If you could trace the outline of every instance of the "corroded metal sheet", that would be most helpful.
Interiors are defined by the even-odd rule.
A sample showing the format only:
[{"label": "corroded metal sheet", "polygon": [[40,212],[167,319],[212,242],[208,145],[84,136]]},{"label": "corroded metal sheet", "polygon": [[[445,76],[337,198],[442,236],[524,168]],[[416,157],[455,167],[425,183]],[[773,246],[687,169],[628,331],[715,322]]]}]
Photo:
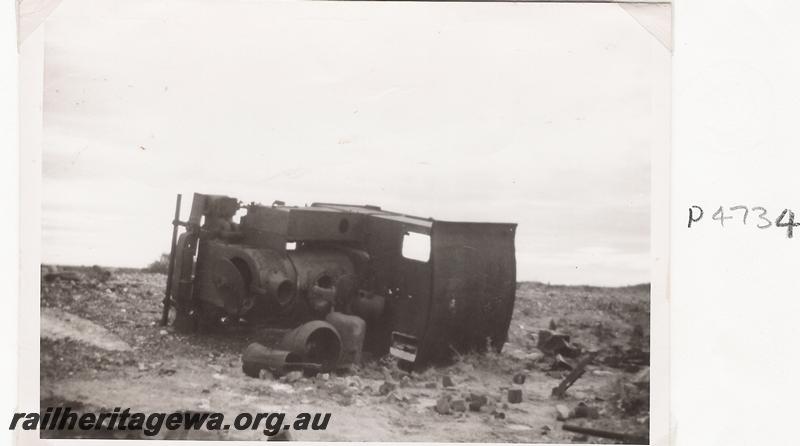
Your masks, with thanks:
[{"label": "corroded metal sheet", "polygon": [[435,221],[432,228],[431,244],[432,288],[427,327],[418,354],[422,362],[436,362],[451,356],[453,352],[484,351],[490,346],[499,351],[506,340],[514,305],[516,285],[516,265],[514,244],[516,224],[464,223]]}]

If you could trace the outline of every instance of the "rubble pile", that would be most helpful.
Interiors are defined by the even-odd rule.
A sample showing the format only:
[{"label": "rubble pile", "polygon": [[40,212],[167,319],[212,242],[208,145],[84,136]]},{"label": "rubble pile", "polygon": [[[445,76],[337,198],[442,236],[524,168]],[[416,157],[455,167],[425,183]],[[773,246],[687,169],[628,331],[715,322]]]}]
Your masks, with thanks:
[{"label": "rubble pile", "polygon": [[[79,328],[89,320],[130,346],[130,350],[108,350],[82,338],[42,339],[42,395],[80,401],[92,407],[128,405],[147,411],[145,395],[159,394],[150,410],[184,409],[237,413],[269,410],[298,411],[331,411],[338,425],[326,432],[292,433],[295,440],[469,441],[496,442],[634,442],[647,432],[649,417],[649,302],[643,290],[592,289],[580,287],[549,287],[543,284],[520,284],[508,340],[501,353],[465,354],[451,364],[409,374],[389,358],[364,357],[350,365],[323,371],[303,366],[292,369],[261,369],[249,376],[244,373],[242,353],[255,341],[275,351],[287,330],[249,330],[233,326],[213,335],[185,335],[158,324],[165,279],[163,274],[99,268],[45,268],[42,272],[42,305],[48,316],[63,314],[63,322]],[[244,432],[225,439],[263,440],[258,432]],[[552,394],[571,374],[576,377],[560,396]],[[98,386],[100,381],[117,384]]]}]

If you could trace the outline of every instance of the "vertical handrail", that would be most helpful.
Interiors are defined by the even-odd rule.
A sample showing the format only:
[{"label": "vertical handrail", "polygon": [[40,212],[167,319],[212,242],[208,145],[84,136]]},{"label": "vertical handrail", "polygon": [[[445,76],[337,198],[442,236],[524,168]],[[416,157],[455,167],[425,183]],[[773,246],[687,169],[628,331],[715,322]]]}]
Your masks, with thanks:
[{"label": "vertical handrail", "polygon": [[169,317],[169,312],[171,305],[171,293],[172,283],[175,261],[175,254],[178,228],[180,221],[181,194],[177,194],[174,218],[172,223],[173,227],[169,259],[168,266],[166,286],[163,304],[162,314],[160,324],[165,327],[168,323]]}]

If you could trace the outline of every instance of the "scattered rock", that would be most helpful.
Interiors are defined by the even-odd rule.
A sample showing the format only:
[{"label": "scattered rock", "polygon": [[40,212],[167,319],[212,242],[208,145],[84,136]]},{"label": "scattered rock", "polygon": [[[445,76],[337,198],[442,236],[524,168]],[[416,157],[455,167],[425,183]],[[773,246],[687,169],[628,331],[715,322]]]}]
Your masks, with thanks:
[{"label": "scattered rock", "polygon": [[168,334],[168,331],[163,329],[159,331],[159,335],[164,336]]},{"label": "scattered rock", "polygon": [[382,395],[387,395],[392,392],[398,387],[395,383],[388,381],[384,381],[382,385],[379,388],[379,394]]},{"label": "scattered rock", "polygon": [[614,398],[616,406],[628,415],[633,415],[638,416],[649,411],[649,386],[640,386],[628,381],[626,377],[621,377],[618,382],[618,392]]},{"label": "scattered rock", "polygon": [[570,414],[570,418],[584,418],[597,419],[599,416],[599,412],[597,408],[593,406],[588,405],[581,401]]},{"label": "scattered rock", "polygon": [[404,375],[400,380],[399,385],[401,388],[405,388],[410,386],[411,385],[411,381],[408,375]]},{"label": "scattered rock", "polygon": [[543,425],[540,431],[541,436],[542,435],[548,435],[549,433],[552,429],[549,425]]},{"label": "scattered rock", "polygon": [[443,395],[436,401],[435,411],[440,414],[446,415],[451,413],[450,399],[448,395]]},{"label": "scattered rock", "polygon": [[425,383],[424,387],[428,389],[436,389],[437,387],[437,383],[435,382],[429,382]]},{"label": "scattered rock", "polygon": [[527,375],[522,373],[518,373],[513,376],[512,381],[515,384],[521,385],[525,383]]},{"label": "scattered rock", "polygon": [[442,378],[442,383],[443,387],[448,388],[454,387],[455,385],[450,375],[444,375]]},{"label": "scattered rock", "polygon": [[564,421],[569,419],[571,414],[569,409],[566,405],[560,404],[555,406],[555,409],[557,413],[557,420],[560,421]]},{"label": "scattered rock", "polygon": [[278,382],[274,382],[269,385],[269,386],[273,391],[278,392],[291,394],[295,392],[294,388],[291,385],[283,383]]},{"label": "scattered rock", "polygon": [[97,265],[93,265],[91,271],[94,279],[104,283],[110,279],[112,275],[112,272]]},{"label": "scattered rock", "polygon": [[476,412],[480,411],[483,406],[487,405],[489,399],[485,395],[471,394],[468,399],[469,407],[470,411]]},{"label": "scattered rock", "polygon": [[385,401],[393,403],[401,403],[405,401],[405,398],[400,396],[396,392],[392,392],[385,396]]},{"label": "scattered rock", "polygon": [[364,385],[363,384],[360,377],[356,375],[352,375],[354,376],[347,376],[345,379],[346,384],[351,387],[355,387],[360,388]]},{"label": "scattered rock", "polygon": [[330,374],[328,373],[324,373],[318,376],[324,381],[328,381],[330,378]]},{"label": "scattered rock", "polygon": [[505,419],[506,417],[505,413],[500,411],[496,411],[496,410],[492,412],[492,416],[493,415],[495,419]]},{"label": "scattered rock", "polygon": [[286,382],[292,383],[297,381],[303,378],[303,372],[299,370],[295,370],[286,374],[285,377]]},{"label": "scattered rock", "polygon": [[463,399],[455,399],[450,402],[450,407],[453,411],[458,412],[465,412],[467,409],[467,404],[465,400]]},{"label": "scattered rock", "polygon": [[637,347],[624,350],[618,345],[612,345],[611,349],[605,352],[599,362],[611,367],[625,370],[632,373],[640,371],[642,367],[649,366],[649,359],[650,353]]},{"label": "scattered rock", "polygon": [[508,392],[507,399],[508,397],[508,402],[514,404],[521,403],[522,401],[522,389],[514,388],[513,389],[509,389]]},{"label": "scattered rock", "polygon": [[350,387],[344,382],[340,382],[338,383],[334,383],[331,389],[331,393],[341,395],[347,397],[351,396],[355,393],[354,389]]}]

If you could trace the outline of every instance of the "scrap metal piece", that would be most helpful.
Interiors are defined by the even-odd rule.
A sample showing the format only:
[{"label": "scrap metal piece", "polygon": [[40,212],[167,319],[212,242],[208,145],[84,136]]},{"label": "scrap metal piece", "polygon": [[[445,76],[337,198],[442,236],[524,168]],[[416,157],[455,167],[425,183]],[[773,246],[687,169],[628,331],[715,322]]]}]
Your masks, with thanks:
[{"label": "scrap metal piece", "polygon": [[343,345],[340,363],[345,364],[360,364],[361,360],[366,324],[364,320],[357,316],[345,314],[333,311],[327,314],[326,321],[335,327],[339,334]]},{"label": "scrap metal piece", "polygon": [[638,435],[611,431],[582,426],[568,424],[564,424],[561,429],[568,431],[582,434],[621,441],[627,444],[649,444],[649,437],[645,435]]},{"label": "scrap metal piece", "polygon": [[567,357],[576,357],[580,355],[580,349],[571,344],[569,335],[549,330],[540,330],[538,334],[537,348],[546,354],[551,355],[560,354]]},{"label": "scrap metal piece", "polygon": [[516,225],[495,223],[467,223],[434,221],[431,230],[431,254],[432,272],[431,295],[426,329],[422,335],[418,356],[427,361],[449,357],[453,349],[461,354],[473,351],[485,351],[488,347],[500,352],[506,340],[513,311],[516,289],[516,267],[514,243]]},{"label": "scrap metal piece", "polygon": [[314,369],[319,369],[322,365],[311,363],[303,363],[301,357],[295,353],[284,350],[272,350],[259,343],[250,343],[244,351],[242,358],[242,370],[248,376],[258,378],[260,370],[268,370],[274,374],[279,376],[289,371],[309,368]]},{"label": "scrap metal piece", "polygon": [[320,371],[325,372],[333,369],[339,361],[342,351],[342,340],[336,328],[328,322],[316,320],[306,323],[287,333],[283,338],[280,344],[281,349],[294,353],[304,362],[321,364]]},{"label": "scrap metal piece", "polygon": [[597,407],[589,405],[584,402],[579,402],[577,406],[572,410],[570,418],[586,418],[597,419],[599,416],[599,411]]},{"label": "scrap metal piece", "polygon": [[573,370],[574,366],[568,361],[559,354],[557,354],[552,365],[550,367],[550,371],[556,371]]},{"label": "scrap metal piece", "polygon": [[562,380],[560,384],[552,389],[552,396],[558,398],[563,398],[566,390],[574,384],[585,372],[586,366],[590,363],[594,356],[594,354],[589,354],[576,364],[572,371]]}]

